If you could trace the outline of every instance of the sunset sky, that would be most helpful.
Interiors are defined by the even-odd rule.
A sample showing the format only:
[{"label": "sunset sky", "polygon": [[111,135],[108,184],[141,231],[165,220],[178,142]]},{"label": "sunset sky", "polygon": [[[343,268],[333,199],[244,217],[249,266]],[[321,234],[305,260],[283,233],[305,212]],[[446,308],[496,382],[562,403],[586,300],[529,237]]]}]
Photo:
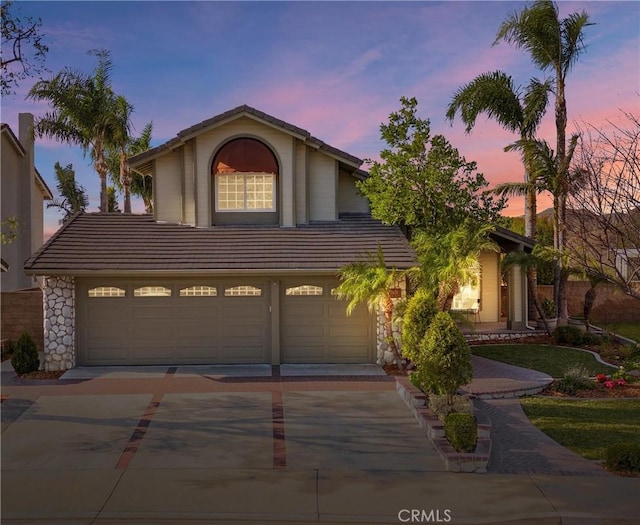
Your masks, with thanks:
[{"label": "sunset sky", "polygon": [[[329,144],[361,158],[377,158],[384,145],[379,136],[379,127],[398,106],[400,96],[417,97],[419,116],[430,119],[433,133],[443,133],[469,162],[474,159],[491,184],[522,179],[522,168],[517,154],[502,151],[515,137],[482,117],[468,136],[460,119],[451,124],[445,118],[446,108],[457,88],[481,73],[500,69],[512,75],[517,85],[525,85],[531,77],[545,77],[531,65],[525,52],[503,43],[492,47],[497,28],[506,17],[526,5],[518,2],[20,2],[15,3],[23,16],[40,17],[49,50],[45,64],[53,74],[66,66],[90,73],[96,62],[86,51],[98,48],[110,50],[114,64],[113,87],[135,106],[134,127],[138,133],[149,120],[154,122],[153,146],[165,142],[181,130],[244,103],[304,129]],[[585,123],[606,127],[608,121],[620,120],[622,110],[640,113],[640,2],[559,2],[561,16],[586,9],[595,24],[585,30],[587,50],[570,73],[567,89],[570,131]],[[39,138],[36,145],[36,166],[53,191],[55,162],[74,165],[78,181],[88,189],[93,212],[99,205],[99,179],[79,149]],[[23,81],[16,95],[2,98],[2,119],[17,133],[18,112],[32,112],[38,118],[48,106],[23,99],[34,80]],[[540,136],[555,145],[553,104],[540,128]],[[47,211],[45,231],[48,236],[58,227],[59,214]],[[513,199],[506,213],[510,215],[522,213],[522,201]],[[539,209],[549,206],[549,200],[542,198]],[[138,201],[133,211],[144,209]]]}]

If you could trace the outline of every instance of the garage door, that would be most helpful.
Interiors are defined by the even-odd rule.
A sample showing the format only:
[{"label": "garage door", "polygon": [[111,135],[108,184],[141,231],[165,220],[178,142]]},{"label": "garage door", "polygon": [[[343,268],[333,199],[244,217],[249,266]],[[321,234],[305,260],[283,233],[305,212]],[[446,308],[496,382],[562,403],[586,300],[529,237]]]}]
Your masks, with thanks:
[{"label": "garage door", "polygon": [[300,279],[281,282],[281,354],[283,363],[368,363],[374,360],[374,348],[373,319],[365,306],[359,306],[348,318],[346,314],[346,302],[338,300],[332,296],[332,291],[338,284],[337,279]]},{"label": "garage door", "polygon": [[82,365],[140,364],[160,364],[267,363],[270,355],[270,340],[269,287],[267,281],[251,280],[180,280],[158,279],[146,281],[104,278],[99,280],[77,279],[76,288],[78,362]]}]

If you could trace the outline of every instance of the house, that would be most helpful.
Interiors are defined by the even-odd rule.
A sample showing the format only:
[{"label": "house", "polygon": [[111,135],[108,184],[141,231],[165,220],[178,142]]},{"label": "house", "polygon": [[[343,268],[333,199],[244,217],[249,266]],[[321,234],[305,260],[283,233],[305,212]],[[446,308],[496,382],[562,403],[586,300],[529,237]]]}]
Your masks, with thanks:
[{"label": "house", "polygon": [[45,323],[46,369],[53,370],[82,365],[240,363],[382,363],[385,357],[379,320],[363,306],[347,317],[344,304],[333,296],[339,268],[382,247],[388,265],[402,270],[415,265],[415,255],[399,227],[384,225],[370,217],[368,201],[357,191],[356,182],[367,175],[360,168],[363,161],[327,144],[302,129],[247,106],[241,106],[181,131],[166,143],[130,159],[130,166],[154,178],[154,215],[102,214],[85,213],[74,216],[26,264],[27,273],[45,277]]},{"label": "house", "polygon": [[1,247],[2,253],[0,280],[1,300],[0,318],[1,322],[0,332],[3,340],[15,340],[24,332],[28,332],[34,339],[39,350],[43,349],[43,322],[42,293],[39,281],[32,276],[26,274],[23,268],[25,261],[43,244],[43,222],[44,202],[52,198],[52,193],[34,166],[33,117],[30,113],[19,114],[18,137],[8,124],[1,124],[1,143],[0,192],[3,242]]},{"label": "house", "polygon": [[[5,292],[31,288],[37,285],[37,281],[23,271],[24,262],[43,244],[43,202],[54,197],[35,167],[34,160],[33,115],[27,113],[19,114],[19,138],[15,135],[9,125],[1,123],[1,154],[0,183],[2,226],[2,233],[14,239],[2,246],[2,258],[7,267],[1,274],[1,290]],[[10,223],[14,223],[13,232],[12,227]]]}]

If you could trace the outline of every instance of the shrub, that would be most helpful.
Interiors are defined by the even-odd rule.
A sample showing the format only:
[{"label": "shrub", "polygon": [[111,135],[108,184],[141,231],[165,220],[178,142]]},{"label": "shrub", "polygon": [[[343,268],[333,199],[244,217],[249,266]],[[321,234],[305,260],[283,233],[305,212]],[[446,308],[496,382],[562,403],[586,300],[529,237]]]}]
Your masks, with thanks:
[{"label": "shrub", "polygon": [[39,361],[37,347],[31,335],[25,332],[19,338],[15,345],[13,355],[11,359],[11,363],[15,371],[19,375],[37,371],[39,367]]},{"label": "shrub", "polygon": [[554,336],[556,343],[561,344],[569,344],[577,346],[581,345],[583,343],[584,339],[582,330],[575,326],[567,325],[558,327],[554,332]]},{"label": "shrub", "polygon": [[611,445],[607,448],[606,453],[605,465],[609,469],[613,471],[628,473],[640,473],[640,442],[620,442]]},{"label": "shrub", "polygon": [[428,396],[428,406],[438,417],[443,422],[450,413],[472,414],[473,410],[471,401],[468,397],[461,395],[454,395],[450,401],[446,396],[432,394]]},{"label": "shrub", "polygon": [[555,387],[556,391],[572,395],[576,394],[579,390],[590,390],[595,388],[595,383],[590,378],[588,370],[582,366],[575,366],[566,370],[562,378],[556,383]]},{"label": "shrub", "polygon": [[553,300],[549,299],[545,299],[543,302],[541,307],[545,316],[547,319],[556,317],[556,306]]},{"label": "shrub", "polygon": [[461,452],[472,452],[475,448],[477,436],[477,431],[476,420],[474,416],[469,414],[451,413],[445,418],[444,428],[445,436],[449,441],[455,450]]},{"label": "shrub", "polygon": [[586,332],[582,333],[582,344],[585,345],[599,345],[603,343],[604,341],[603,337],[592,333],[590,332]]},{"label": "shrub", "polygon": [[437,312],[437,307],[436,300],[430,292],[420,287],[408,301],[403,319],[402,332],[402,351],[404,356],[415,362],[419,359],[420,344]]},{"label": "shrub", "polygon": [[472,378],[471,354],[469,346],[449,314],[445,312],[438,312],[428,330],[420,345],[420,353],[418,357],[416,374],[422,388],[425,392],[447,396],[450,405],[452,397],[460,386],[467,384]]}]

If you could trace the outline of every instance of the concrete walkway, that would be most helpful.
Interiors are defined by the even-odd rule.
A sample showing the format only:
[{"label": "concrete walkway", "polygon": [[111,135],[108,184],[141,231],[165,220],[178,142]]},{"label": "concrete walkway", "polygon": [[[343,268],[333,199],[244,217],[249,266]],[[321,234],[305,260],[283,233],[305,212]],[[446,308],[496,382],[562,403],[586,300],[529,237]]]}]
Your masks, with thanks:
[{"label": "concrete walkway", "polygon": [[[536,435],[527,419],[516,411],[517,400],[486,400],[496,437],[489,475],[448,473],[395,390],[395,381],[374,368],[263,367],[136,367],[132,369],[76,369],[57,382],[7,381],[12,372],[3,372],[2,394],[10,396],[2,405],[2,523],[129,524],[206,523],[258,524],[283,523],[394,523],[447,521],[451,523],[640,524],[640,479],[594,473],[599,468],[579,457],[556,455],[565,449]],[[484,371],[479,376],[492,391],[490,363],[483,363]]]}]

